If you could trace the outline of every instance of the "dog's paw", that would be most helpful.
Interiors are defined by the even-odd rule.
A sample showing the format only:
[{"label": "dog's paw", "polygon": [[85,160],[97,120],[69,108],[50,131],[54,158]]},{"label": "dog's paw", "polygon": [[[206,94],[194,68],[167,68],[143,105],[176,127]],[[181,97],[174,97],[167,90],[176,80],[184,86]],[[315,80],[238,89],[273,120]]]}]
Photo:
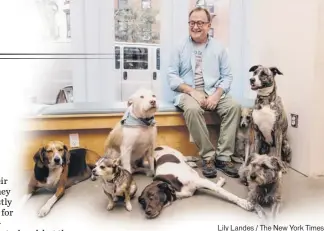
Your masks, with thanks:
[{"label": "dog's paw", "polygon": [[50,212],[51,208],[49,206],[45,205],[39,210],[38,215],[38,217],[44,217]]},{"label": "dog's paw", "polygon": [[253,204],[247,200],[243,199],[241,199],[238,201],[238,205],[248,211],[252,211],[254,208]]},{"label": "dog's paw", "polygon": [[107,208],[105,208],[109,211],[111,211],[114,207],[114,203],[108,203]]},{"label": "dog's paw", "polygon": [[125,207],[127,211],[131,211],[132,209],[131,201],[130,203],[129,201],[125,203]]}]

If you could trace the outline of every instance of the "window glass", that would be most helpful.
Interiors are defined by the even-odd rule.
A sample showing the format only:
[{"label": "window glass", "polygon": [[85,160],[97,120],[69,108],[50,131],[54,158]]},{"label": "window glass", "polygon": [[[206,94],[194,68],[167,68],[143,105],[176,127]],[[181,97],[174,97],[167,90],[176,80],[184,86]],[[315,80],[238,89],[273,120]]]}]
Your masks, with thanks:
[{"label": "window glass", "polygon": [[148,69],[148,50],[147,48],[137,47],[124,47],[124,69]]},{"label": "window glass", "polygon": [[142,0],[142,7],[143,9],[147,9],[151,8],[151,0]]}]

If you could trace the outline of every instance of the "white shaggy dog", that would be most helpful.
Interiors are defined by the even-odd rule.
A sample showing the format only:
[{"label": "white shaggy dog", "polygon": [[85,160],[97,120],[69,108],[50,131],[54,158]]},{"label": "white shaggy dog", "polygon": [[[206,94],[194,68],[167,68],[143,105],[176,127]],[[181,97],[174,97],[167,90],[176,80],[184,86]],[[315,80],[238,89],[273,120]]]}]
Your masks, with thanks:
[{"label": "white shaggy dog", "polygon": [[[154,160],[153,156],[157,134],[157,129],[155,124],[154,115],[158,108],[156,97],[151,90],[143,89],[139,89],[132,95],[128,101],[128,107],[122,119],[114,128],[110,133],[105,143],[105,155],[115,158],[121,158],[121,166],[131,173],[138,172],[144,172],[148,176],[154,176]],[[149,167],[144,165],[144,161],[148,162]]]}]

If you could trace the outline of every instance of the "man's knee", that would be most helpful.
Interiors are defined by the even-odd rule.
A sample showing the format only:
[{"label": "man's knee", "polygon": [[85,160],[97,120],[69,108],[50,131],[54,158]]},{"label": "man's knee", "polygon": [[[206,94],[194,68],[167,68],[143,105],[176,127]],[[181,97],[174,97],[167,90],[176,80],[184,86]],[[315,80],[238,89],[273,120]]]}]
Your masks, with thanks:
[{"label": "man's knee", "polygon": [[230,105],[229,106],[228,114],[230,114],[236,116],[240,116],[241,112],[241,105],[236,102],[237,101],[232,101]]},{"label": "man's knee", "polygon": [[203,115],[203,111],[204,112],[202,108],[198,105],[198,106],[194,104],[192,105],[187,105],[184,109],[184,115],[187,116],[196,116]]}]

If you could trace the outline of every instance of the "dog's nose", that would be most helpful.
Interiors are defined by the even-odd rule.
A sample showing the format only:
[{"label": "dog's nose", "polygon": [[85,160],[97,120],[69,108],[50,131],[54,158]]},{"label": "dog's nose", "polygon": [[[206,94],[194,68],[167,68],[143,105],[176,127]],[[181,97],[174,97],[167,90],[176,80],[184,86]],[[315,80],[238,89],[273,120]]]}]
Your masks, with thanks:
[{"label": "dog's nose", "polygon": [[54,160],[55,163],[58,164],[60,163],[60,158],[59,157],[55,157]]},{"label": "dog's nose", "polygon": [[254,79],[256,78],[251,78],[250,81],[251,84],[254,84],[256,80]]},{"label": "dog's nose", "polygon": [[241,128],[245,128],[246,126],[246,124],[244,122],[241,126],[243,127]]},{"label": "dog's nose", "polygon": [[256,174],[254,173],[252,174],[251,174],[250,178],[253,180],[257,179],[256,178]]},{"label": "dog's nose", "polygon": [[151,209],[147,209],[146,212],[147,215],[152,215],[152,210]]},{"label": "dog's nose", "polygon": [[154,106],[156,103],[156,101],[155,100],[151,100],[150,103],[150,104]]},{"label": "dog's nose", "polygon": [[93,168],[92,173],[96,173],[96,169],[94,169]]}]

